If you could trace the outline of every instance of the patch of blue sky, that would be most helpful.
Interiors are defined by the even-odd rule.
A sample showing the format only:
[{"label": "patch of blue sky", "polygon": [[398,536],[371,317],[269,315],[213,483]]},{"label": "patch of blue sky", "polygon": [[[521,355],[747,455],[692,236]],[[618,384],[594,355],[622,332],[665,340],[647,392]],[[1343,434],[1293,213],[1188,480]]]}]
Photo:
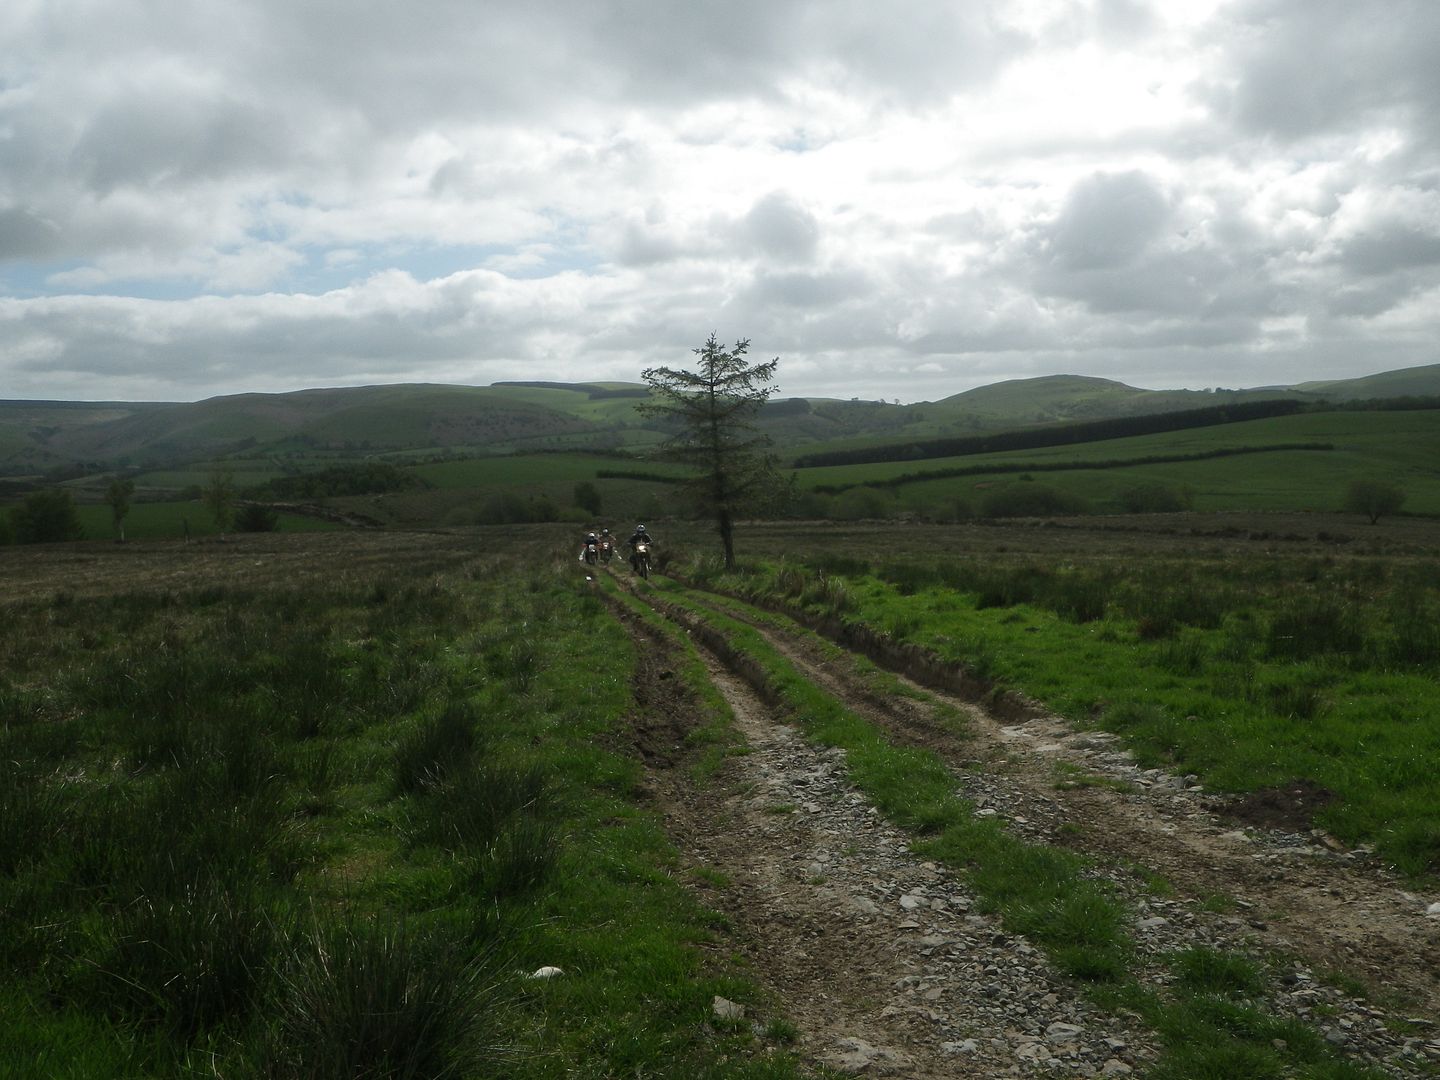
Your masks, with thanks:
[{"label": "patch of blue sky", "polygon": [[782,137],[772,140],[772,145],[777,149],[788,153],[801,154],[812,152],[821,149],[829,140],[816,137],[810,132],[803,128],[794,128]]},{"label": "patch of blue sky", "polygon": [[52,262],[26,262],[0,267],[0,295],[20,299],[31,299],[59,296],[121,296],[157,300],[178,300],[192,298],[206,291],[195,280],[184,278],[117,280],[103,274],[89,275],[91,265],[79,260]]}]

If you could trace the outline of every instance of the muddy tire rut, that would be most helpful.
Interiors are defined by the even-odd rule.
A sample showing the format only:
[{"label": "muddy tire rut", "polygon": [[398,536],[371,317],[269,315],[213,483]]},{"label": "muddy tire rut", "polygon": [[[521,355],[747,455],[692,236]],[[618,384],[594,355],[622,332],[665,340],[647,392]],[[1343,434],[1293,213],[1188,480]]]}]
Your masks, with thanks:
[{"label": "muddy tire rut", "polygon": [[[696,786],[680,765],[683,735],[653,733],[684,722],[663,646],[646,635],[637,682],[637,741],[672,838],[702,872],[706,902],[732,920],[737,946],[799,1032],[799,1048],[812,1061],[844,1073],[920,1077],[1040,1075],[1122,1076],[1141,1071],[1157,1054],[1154,1037],[1131,1016],[1102,1014],[1032,946],[983,913],[959,877],[911,853],[908,840],[847,783],[843,751],[814,747],[715,656],[707,653],[711,679],[729,702],[750,752],[732,759],[723,779]],[[902,742],[930,748],[951,764],[964,795],[1025,839],[1079,849],[1126,895],[1136,913],[1137,977],[1160,987],[1171,977],[1160,957],[1196,945],[1268,955],[1270,1009],[1307,1020],[1343,1055],[1399,1075],[1426,1075],[1440,1059],[1440,920],[1425,917],[1425,903],[1365,861],[1339,856],[1309,835],[1240,828],[1220,801],[1179,778],[1137,768],[1115,739],[1042,716],[1010,725],[943,691],[884,696],[856,675],[853,659],[803,635],[752,622],[805,676]],[[1325,976],[1339,969],[1371,989],[1364,1001],[1347,995]]]}]

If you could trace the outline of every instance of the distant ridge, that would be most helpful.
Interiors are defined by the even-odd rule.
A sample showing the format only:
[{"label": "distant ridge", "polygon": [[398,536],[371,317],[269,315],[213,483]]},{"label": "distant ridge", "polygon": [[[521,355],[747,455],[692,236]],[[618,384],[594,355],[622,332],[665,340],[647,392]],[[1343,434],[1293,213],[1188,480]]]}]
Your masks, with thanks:
[{"label": "distant ridge", "polygon": [[558,390],[582,393],[591,399],[620,398],[643,398],[649,396],[649,391],[645,386],[624,384],[574,383],[545,381],[502,381],[491,385],[497,388],[524,388]]},{"label": "distant ridge", "polygon": [[[0,476],[40,482],[46,474],[96,474],[117,469],[176,469],[232,458],[297,463],[286,468],[310,468],[317,458],[438,455],[488,455],[566,449],[643,452],[663,439],[666,433],[634,407],[649,393],[639,382],[520,380],[487,385],[395,384],[220,396],[193,403],[0,400]],[[1397,398],[1440,399],[1440,363],[1350,379],[1251,389],[1149,390],[1094,376],[1058,375],[1003,381],[933,401],[905,405],[855,399],[789,398],[771,402],[757,420],[783,453],[807,455],[900,446],[913,447],[1015,432],[1282,400],[1308,405]]]}]

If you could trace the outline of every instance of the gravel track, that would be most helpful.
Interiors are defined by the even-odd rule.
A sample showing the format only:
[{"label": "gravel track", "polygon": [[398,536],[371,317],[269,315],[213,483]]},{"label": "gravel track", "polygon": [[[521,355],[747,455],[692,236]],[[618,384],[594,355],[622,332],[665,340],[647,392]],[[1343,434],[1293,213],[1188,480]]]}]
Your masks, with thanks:
[{"label": "gravel track", "polygon": [[[754,972],[800,1029],[800,1048],[814,1061],[846,1073],[923,1077],[1043,1075],[1120,1076],[1141,1072],[1156,1054],[1155,1039],[1131,1017],[1101,1014],[1026,941],[1003,931],[948,870],[913,856],[906,839],[845,781],[844,752],[813,747],[742,680],[707,652],[711,678],[729,702],[751,753],[733,759],[722,787],[696,787],[679,767],[687,704],[677,696],[663,648],[647,636],[637,687],[638,737],[671,833],[687,857],[728,879],[705,899],[729,916]],[[967,701],[934,690],[918,697],[881,694],[855,671],[854,657],[809,637],[751,621],[801,673],[903,743],[928,747],[952,765],[965,797],[1025,839],[1082,850],[1131,902],[1141,981],[1160,988],[1171,976],[1161,957],[1196,944],[1266,957],[1268,1009],[1309,1022],[1344,1056],[1399,1076],[1435,1075],[1440,1064],[1436,973],[1440,971],[1440,920],[1425,917],[1426,905],[1359,854],[1337,853],[1320,837],[1237,826],[1221,801],[1183,778],[1138,768],[1113,738],[1042,716],[1007,725]],[[1327,975],[1337,969],[1375,989],[1364,1000],[1345,994]],[[655,752],[673,736],[674,752]]]}]

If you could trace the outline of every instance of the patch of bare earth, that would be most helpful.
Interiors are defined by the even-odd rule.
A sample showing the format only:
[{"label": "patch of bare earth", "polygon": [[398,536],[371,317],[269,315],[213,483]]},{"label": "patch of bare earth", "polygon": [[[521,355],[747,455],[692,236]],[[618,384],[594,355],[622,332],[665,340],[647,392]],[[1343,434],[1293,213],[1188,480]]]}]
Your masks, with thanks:
[{"label": "patch of bare earth", "polygon": [[[729,880],[723,887],[706,887],[708,902],[732,918],[740,948],[801,1031],[801,1049],[817,1062],[852,1073],[937,1077],[1051,1074],[1126,1075],[1154,1058],[1154,1035],[1133,1026],[1135,1017],[1102,1015],[1030,945],[981,913],[960,879],[910,853],[907,840],[847,784],[843,752],[813,747],[736,676],[711,660],[712,678],[730,703],[751,753],[733,760],[723,780],[704,787],[650,752],[657,798],[675,840],[689,858]],[[1343,1056],[1400,1075],[1431,1075],[1440,1057],[1440,920],[1426,917],[1427,900],[1409,892],[1362,853],[1337,851],[1331,838],[1310,834],[1308,818],[1328,794],[1304,784],[1263,794],[1241,805],[1211,796],[1188,779],[1138,767],[1112,735],[1077,731],[1055,716],[1003,723],[965,699],[910,684],[917,697],[881,693],[856,673],[854,658],[807,637],[759,627],[805,675],[904,743],[928,747],[949,762],[981,814],[1000,818],[1023,839],[1079,849],[1132,904],[1139,979],[1162,992],[1172,976],[1166,956],[1195,946],[1244,951],[1266,958],[1268,1008],[1309,1023]],[[660,707],[674,717],[688,707],[673,699]],[[656,681],[653,665],[642,668],[641,683]]]}]

